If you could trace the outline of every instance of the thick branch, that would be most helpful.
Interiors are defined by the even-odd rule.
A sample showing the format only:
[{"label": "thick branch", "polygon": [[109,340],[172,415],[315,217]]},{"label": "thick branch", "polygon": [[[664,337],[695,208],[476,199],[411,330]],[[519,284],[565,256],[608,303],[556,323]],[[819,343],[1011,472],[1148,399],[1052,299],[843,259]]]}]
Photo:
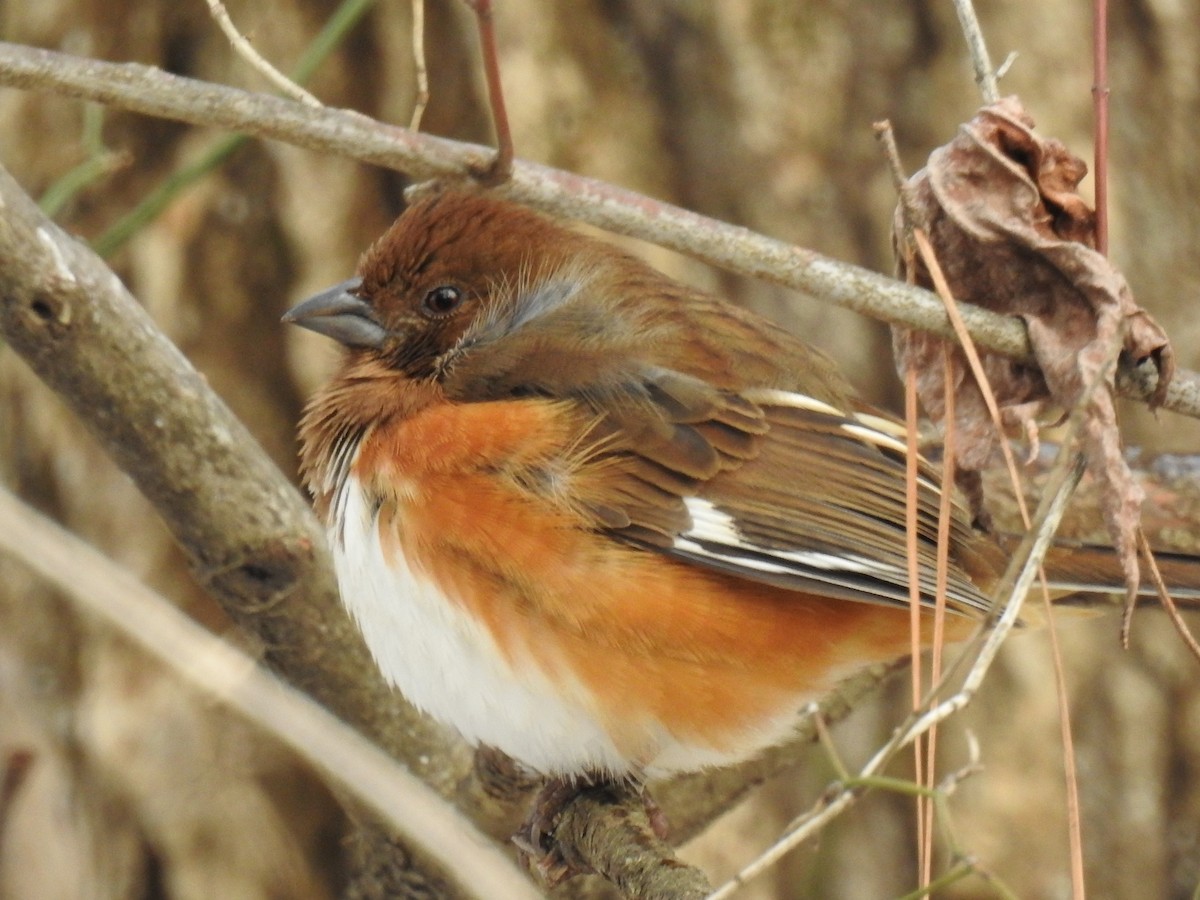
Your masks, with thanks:
[{"label": "thick branch", "polygon": [[[314,109],[284,99],[196,81],[137,64],[112,64],[0,41],[0,85],[50,91],[160,117],[243,132],[394,169],[415,179],[464,178],[488,165],[495,155],[489,148],[439,138],[380,123],[353,112],[328,108]],[[890,323],[921,329],[953,339],[953,332],[942,304],[929,292],[870,271],[592,179],[524,161],[516,161],[511,179],[496,190],[531,206],[679,251],[734,272],[768,280]],[[1033,360],[1028,338],[1020,320],[961,303],[963,317],[977,345],[1018,359]],[[1163,408],[1200,418],[1200,375],[1179,371]],[[1139,373],[1138,379],[1126,382],[1128,395],[1146,399],[1137,386],[1148,377]]]},{"label": "thick branch", "polygon": [[508,859],[418,779],[306,695],[268,675],[243,653],[206,630],[92,547],[37,514],[0,487],[0,551],[23,561],[86,609],[100,616],[200,691],[213,694],[250,721],[272,734],[305,760],[324,771],[328,778],[348,790],[366,808],[373,810],[459,888],[464,897],[504,896],[529,900],[537,895]]},{"label": "thick branch", "polygon": [[[158,330],[145,311],[94,253],[50,223],[5,170],[0,171],[0,333],[50,387],[68,404],[155,507],[187,555],[193,573],[236,622],[261,638],[267,664],[419,773],[427,769],[420,760],[451,747],[443,733],[413,710],[382,682],[338,600],[322,532],[303,499],[179,351]],[[430,780],[442,793],[450,792],[449,773]]]}]

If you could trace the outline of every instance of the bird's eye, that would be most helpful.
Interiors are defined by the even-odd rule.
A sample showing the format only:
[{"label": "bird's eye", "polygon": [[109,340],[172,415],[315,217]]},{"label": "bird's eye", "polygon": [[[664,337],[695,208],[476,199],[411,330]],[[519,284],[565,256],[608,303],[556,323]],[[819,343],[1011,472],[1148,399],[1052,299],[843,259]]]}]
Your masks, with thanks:
[{"label": "bird's eye", "polygon": [[435,317],[445,316],[457,309],[463,300],[463,292],[457,287],[450,285],[442,285],[431,290],[426,294],[422,304],[422,310],[428,315]]}]

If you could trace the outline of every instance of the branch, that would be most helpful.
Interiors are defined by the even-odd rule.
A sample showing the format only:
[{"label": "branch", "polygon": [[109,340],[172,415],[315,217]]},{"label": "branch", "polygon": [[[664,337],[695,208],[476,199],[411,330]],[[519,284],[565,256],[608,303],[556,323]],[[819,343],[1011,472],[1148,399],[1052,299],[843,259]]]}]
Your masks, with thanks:
[{"label": "branch", "polygon": [[280,72],[255,49],[251,43],[237,28],[221,0],[207,0],[210,13],[229,41],[235,52],[283,94],[298,102],[314,108],[322,105],[315,96]]},{"label": "branch", "polygon": [[201,627],[126,571],[88,545],[24,505],[6,490],[0,487],[0,550],[24,562],[81,606],[133,640],[200,691],[211,693],[351,792],[361,805],[374,811],[451,882],[464,897],[536,898],[537,894],[512,863],[426,785],[306,695],[268,675],[241,651]]},{"label": "branch", "polygon": [[[164,118],[239,131],[398,170],[414,179],[465,178],[492,163],[495,152],[483,146],[447,140],[380,123],[359,114],[342,110],[309,108],[275,97],[196,81],[137,64],[113,64],[0,42],[0,85],[51,91]],[[771,281],[882,320],[952,338],[954,333],[942,304],[932,293],[858,267],[598,181],[525,161],[515,161],[512,178],[497,191],[536,208],[671,248],[734,272]],[[1033,361],[1023,323],[962,303],[962,315],[977,345],[1014,358]],[[1162,407],[1200,419],[1200,375],[1184,371],[1177,373]],[[1145,400],[1144,386],[1156,380],[1152,364],[1147,363],[1118,380],[1125,395]]]},{"label": "branch", "polygon": [[971,0],[952,0],[966,41],[974,72],[975,80],[985,104],[990,104],[999,99],[998,76],[992,66],[984,37]]}]

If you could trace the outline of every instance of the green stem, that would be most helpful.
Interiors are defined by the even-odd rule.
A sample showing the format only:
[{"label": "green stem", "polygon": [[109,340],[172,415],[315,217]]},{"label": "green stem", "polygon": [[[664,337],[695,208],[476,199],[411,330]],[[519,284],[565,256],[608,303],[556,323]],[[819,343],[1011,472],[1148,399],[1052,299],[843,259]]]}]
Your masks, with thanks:
[{"label": "green stem", "polygon": [[936,799],[941,796],[941,792],[936,788],[928,788],[906,779],[884,776],[870,776],[868,777],[858,777],[847,779],[844,783],[848,788],[857,789],[872,789],[883,790],[915,797],[927,797]]},{"label": "green stem", "polygon": [[49,218],[55,218],[72,198],[82,190],[108,173],[116,157],[113,153],[90,157],[74,167],[55,181],[39,198],[38,204],[43,213]]},{"label": "green stem", "polygon": [[146,196],[130,211],[93,242],[93,250],[103,258],[107,258],[118,250],[131,237],[165,210],[179,194],[206,174],[218,167],[236,151],[248,139],[246,135],[229,135],[222,138],[207,150],[201,158],[194,163],[172,173]]},{"label": "green stem", "polygon": [[976,867],[969,861],[962,861],[942,875],[919,890],[904,895],[898,900],[919,900],[932,895],[934,891],[948,886],[974,873]]},{"label": "green stem", "polygon": [[[201,178],[222,165],[248,138],[244,135],[229,135],[220,139],[192,164],[173,173],[123,217],[93,242],[93,249],[102,257],[109,257],[124,245],[133,235],[160,215],[177,196]],[[290,77],[299,84],[304,84],[335,49],[371,6],[374,0],[344,0],[302,55]]]},{"label": "green stem", "polygon": [[87,153],[87,158],[59,178],[43,193],[38,202],[40,209],[50,218],[54,218],[76,194],[109,172],[119,157],[104,146],[102,139],[103,107],[94,103],[86,103],[84,107],[83,133],[81,142]]}]

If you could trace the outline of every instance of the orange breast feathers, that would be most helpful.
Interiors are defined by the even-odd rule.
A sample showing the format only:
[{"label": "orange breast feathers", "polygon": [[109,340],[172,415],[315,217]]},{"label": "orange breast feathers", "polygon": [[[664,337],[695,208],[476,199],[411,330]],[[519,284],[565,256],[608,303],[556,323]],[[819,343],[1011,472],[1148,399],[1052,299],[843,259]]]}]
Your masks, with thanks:
[{"label": "orange breast feathers", "polygon": [[[387,560],[408,565],[486,631],[504,664],[516,672],[532,666],[531,681],[546,679],[576,692],[632,768],[670,768],[668,745],[676,743],[715,762],[742,757],[786,733],[798,708],[860,665],[901,656],[908,644],[907,612],[807,595],[658,556],[601,533],[594,509],[611,498],[621,466],[610,441],[596,438],[595,416],[567,401],[516,400],[474,404],[440,403],[370,434],[360,450],[352,472],[378,505],[377,536]],[[430,712],[455,725],[456,709],[437,709]]]}]

